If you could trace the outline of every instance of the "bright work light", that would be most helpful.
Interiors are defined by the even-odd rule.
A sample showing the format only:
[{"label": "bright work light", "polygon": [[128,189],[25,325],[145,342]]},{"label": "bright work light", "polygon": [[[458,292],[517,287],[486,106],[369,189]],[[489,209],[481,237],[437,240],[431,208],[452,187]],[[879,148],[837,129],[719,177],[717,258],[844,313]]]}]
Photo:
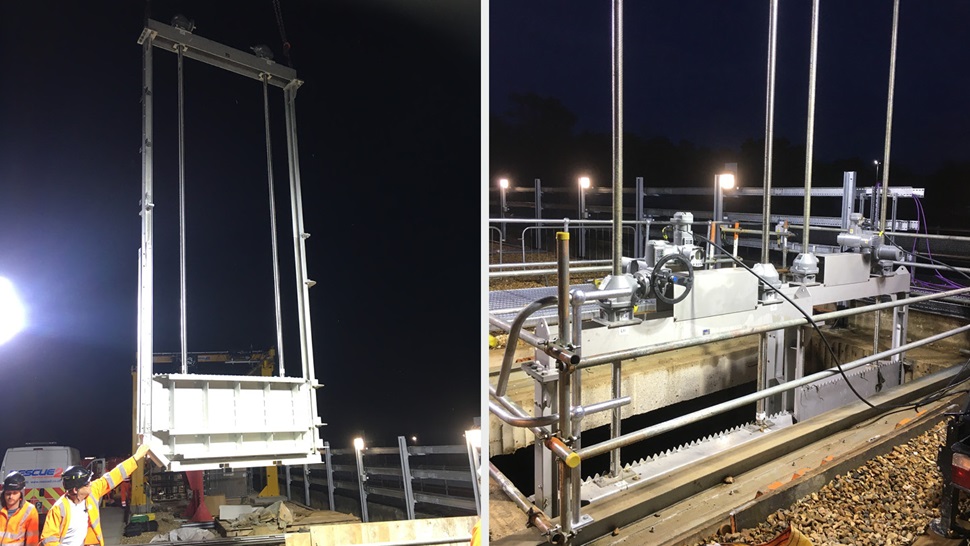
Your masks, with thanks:
[{"label": "bright work light", "polygon": [[13,285],[7,278],[0,277],[0,346],[11,339],[24,328],[26,322],[24,309],[17,295]]}]

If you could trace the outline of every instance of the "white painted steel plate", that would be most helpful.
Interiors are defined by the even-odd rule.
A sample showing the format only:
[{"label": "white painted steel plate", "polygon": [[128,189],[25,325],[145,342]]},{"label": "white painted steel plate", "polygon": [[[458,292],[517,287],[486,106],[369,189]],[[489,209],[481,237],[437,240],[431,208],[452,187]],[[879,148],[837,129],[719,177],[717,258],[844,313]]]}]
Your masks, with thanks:
[{"label": "white painted steel plate", "polygon": [[290,465],[317,464],[321,462],[322,443],[319,438],[320,419],[312,413],[311,397],[315,395],[315,386],[304,378],[182,374],[159,374],[152,377],[152,426],[153,444],[169,462],[169,471],[267,466],[278,464]]}]

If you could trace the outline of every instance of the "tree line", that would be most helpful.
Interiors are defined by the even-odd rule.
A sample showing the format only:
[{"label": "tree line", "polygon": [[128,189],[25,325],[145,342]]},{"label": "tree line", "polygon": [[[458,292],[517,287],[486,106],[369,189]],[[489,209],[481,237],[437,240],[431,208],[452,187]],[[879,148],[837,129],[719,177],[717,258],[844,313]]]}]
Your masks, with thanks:
[{"label": "tree line", "polygon": [[[580,172],[589,176],[600,186],[612,184],[612,134],[576,130],[577,116],[555,98],[529,94],[510,94],[508,112],[490,115],[489,138],[489,178],[490,184],[502,177],[513,177],[517,186],[531,186],[533,178],[540,178],[544,187],[573,187]],[[763,187],[765,140],[763,136],[747,138],[734,148],[707,148],[683,139],[675,143],[664,137],[645,137],[626,131],[623,136],[623,186],[632,186],[635,177],[643,177],[647,187],[697,187],[709,180],[728,163],[737,163],[739,181],[746,187]],[[919,174],[904,164],[891,163],[889,186],[909,186],[926,188],[926,195],[922,202],[927,214],[928,229],[960,230],[968,227],[963,219],[970,208],[970,161],[948,161],[930,174]],[[772,187],[804,187],[806,150],[805,143],[794,143],[785,138],[775,138],[772,151]],[[845,171],[857,172],[857,188],[872,186],[880,181],[871,159],[851,157],[832,161],[812,161],[812,185],[820,187],[840,186]],[[906,199],[900,202],[899,214],[915,219],[915,206]]]}]

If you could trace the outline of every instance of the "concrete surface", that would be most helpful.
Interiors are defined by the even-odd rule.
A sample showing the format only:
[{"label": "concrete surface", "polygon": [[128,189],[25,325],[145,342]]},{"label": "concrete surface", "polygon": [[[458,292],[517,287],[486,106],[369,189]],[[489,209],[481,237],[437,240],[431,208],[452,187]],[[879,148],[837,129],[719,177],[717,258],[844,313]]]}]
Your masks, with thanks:
[{"label": "concrete surface", "polygon": [[116,506],[105,506],[100,509],[102,530],[106,546],[117,545],[122,544],[122,539],[125,525],[123,508]]}]

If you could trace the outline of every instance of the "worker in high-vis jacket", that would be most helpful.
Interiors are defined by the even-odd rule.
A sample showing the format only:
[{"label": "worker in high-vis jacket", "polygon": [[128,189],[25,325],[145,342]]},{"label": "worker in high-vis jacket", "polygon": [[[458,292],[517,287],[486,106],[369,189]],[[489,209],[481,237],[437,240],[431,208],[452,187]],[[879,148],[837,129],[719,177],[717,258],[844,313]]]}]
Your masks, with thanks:
[{"label": "worker in high-vis jacket", "polygon": [[37,509],[33,504],[25,502],[23,495],[26,479],[20,472],[12,471],[5,478],[3,484],[3,507],[0,511],[0,526],[3,530],[3,534],[0,538],[0,545],[37,546],[39,539],[38,522],[39,518]]},{"label": "worker in high-vis jacket", "polygon": [[138,447],[133,455],[98,479],[92,481],[92,471],[80,466],[72,466],[62,472],[62,480],[65,493],[55,502],[47,513],[40,541],[41,546],[76,546],[95,545],[104,546],[104,539],[101,527],[100,506],[101,499],[136,470],[137,464],[149,451],[149,446],[143,443]]}]

